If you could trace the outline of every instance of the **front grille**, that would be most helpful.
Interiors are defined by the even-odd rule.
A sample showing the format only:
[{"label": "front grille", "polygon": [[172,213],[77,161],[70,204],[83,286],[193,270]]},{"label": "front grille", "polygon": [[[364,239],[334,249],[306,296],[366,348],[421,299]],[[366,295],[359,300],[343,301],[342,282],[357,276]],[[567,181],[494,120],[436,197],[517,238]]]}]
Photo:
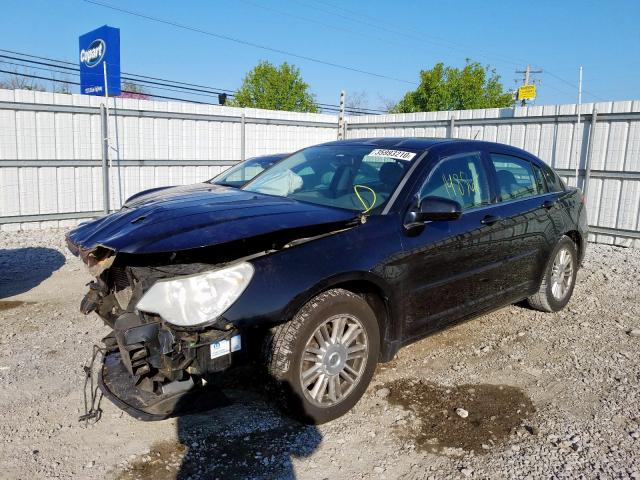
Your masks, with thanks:
[{"label": "front grille", "polygon": [[125,289],[131,286],[130,283],[129,278],[125,269],[121,267],[112,267],[110,270],[112,284],[115,290],[117,291]]},{"label": "front grille", "polygon": [[128,274],[126,269],[121,267],[112,267],[110,270],[110,280],[113,293],[122,310],[126,310],[132,297],[133,291]]}]

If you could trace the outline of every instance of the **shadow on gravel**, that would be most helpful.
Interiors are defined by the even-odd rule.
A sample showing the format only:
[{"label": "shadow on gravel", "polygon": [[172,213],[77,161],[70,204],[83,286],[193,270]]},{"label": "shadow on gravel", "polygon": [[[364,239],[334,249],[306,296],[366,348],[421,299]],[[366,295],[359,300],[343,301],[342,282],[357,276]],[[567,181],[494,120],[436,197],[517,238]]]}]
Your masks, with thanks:
[{"label": "shadow on gravel", "polygon": [[418,380],[400,379],[384,385],[390,390],[389,403],[403,407],[409,413],[408,426],[398,433],[415,442],[417,448],[433,453],[456,454],[473,451],[477,454],[485,453],[504,443],[517,428],[522,427],[532,434],[536,434],[536,428],[527,424],[527,420],[535,411],[534,405],[523,390],[514,386],[484,384],[472,385],[444,386]]},{"label": "shadow on gravel", "polygon": [[0,299],[26,292],[38,285],[65,264],[65,257],[58,250],[41,247],[28,247],[15,249],[0,249]]},{"label": "shadow on gravel", "polygon": [[306,425],[283,415],[280,411],[271,379],[266,381],[248,367],[235,370],[233,377],[223,377],[213,388],[222,388],[225,394],[213,394],[208,405],[200,405],[201,412],[182,416],[177,419],[177,431],[178,441],[164,441],[155,443],[148,454],[140,456],[118,475],[119,479],[179,480],[194,479],[296,479],[292,458],[302,458],[310,456],[318,447],[322,439],[320,431],[314,425]]}]

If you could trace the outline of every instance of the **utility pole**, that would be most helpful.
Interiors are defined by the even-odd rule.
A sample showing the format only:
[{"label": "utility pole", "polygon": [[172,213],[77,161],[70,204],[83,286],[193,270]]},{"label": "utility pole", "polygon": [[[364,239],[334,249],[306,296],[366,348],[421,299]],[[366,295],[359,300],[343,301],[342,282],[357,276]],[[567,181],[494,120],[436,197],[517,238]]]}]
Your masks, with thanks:
[{"label": "utility pole", "polygon": [[[536,70],[532,70],[530,65],[527,65],[526,69],[524,70],[516,70],[515,73],[519,74],[517,73],[523,74],[523,84],[521,85],[525,86],[530,84],[530,80],[531,74],[542,73],[543,73],[543,70],[541,69]],[[526,106],[526,101],[523,99],[521,103],[521,106]]]},{"label": "utility pole", "polygon": [[344,139],[345,133],[344,129],[345,123],[345,117],[346,97],[346,93],[343,89],[340,94],[339,110],[338,125],[338,140]]},{"label": "utility pole", "polygon": [[[577,138],[580,131],[581,117],[582,93],[583,69],[582,65],[579,68],[578,99],[577,112],[577,123],[576,132],[574,136],[575,139],[573,143],[577,143]],[[576,157],[575,178],[576,176],[576,187],[578,187],[579,173],[580,160],[581,154],[581,145],[578,144],[575,149]]]}]

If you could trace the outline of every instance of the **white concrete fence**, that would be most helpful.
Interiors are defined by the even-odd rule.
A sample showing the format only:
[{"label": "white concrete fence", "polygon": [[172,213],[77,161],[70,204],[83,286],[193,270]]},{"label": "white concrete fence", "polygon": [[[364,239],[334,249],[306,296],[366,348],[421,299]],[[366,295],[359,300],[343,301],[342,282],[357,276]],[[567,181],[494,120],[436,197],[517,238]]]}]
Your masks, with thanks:
[{"label": "white concrete fence", "polygon": [[[291,152],[306,146],[337,139],[337,117],[332,115],[285,112],[203,105],[191,103],[122,99],[111,99],[109,111],[109,187],[108,203],[111,210],[120,208],[121,200],[139,191],[158,186],[195,183],[208,179],[244,158],[270,153]],[[103,214],[105,206],[103,195],[103,141],[101,111],[104,98],[17,90],[0,90],[0,225],[3,230],[73,225],[81,219]]]},{"label": "white concrete fence", "polygon": [[[580,128],[577,124],[577,106],[573,104],[496,109],[348,117],[345,128],[346,138],[390,136],[451,137],[495,141],[521,147],[540,157],[555,168],[571,186],[576,184],[575,171],[578,162],[578,184],[587,194],[591,240],[640,247],[640,101],[582,104]],[[109,113],[109,207],[118,209],[121,200],[141,190],[157,186],[185,184],[206,180],[239,160],[257,155],[293,151],[306,146],[337,139],[338,119],[335,115],[298,113],[131,99],[111,99]],[[73,225],[77,220],[104,214],[101,115],[102,98],[41,92],[0,90],[0,229],[7,230]]]}]

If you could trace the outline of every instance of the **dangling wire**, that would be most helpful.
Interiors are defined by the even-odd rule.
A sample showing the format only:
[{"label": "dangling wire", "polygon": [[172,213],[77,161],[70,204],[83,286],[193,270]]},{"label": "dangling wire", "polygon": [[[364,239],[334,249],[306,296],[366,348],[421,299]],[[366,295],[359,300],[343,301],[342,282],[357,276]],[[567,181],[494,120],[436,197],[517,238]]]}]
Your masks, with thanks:
[{"label": "dangling wire", "polygon": [[[94,376],[93,371],[96,358],[100,355],[104,356],[106,352],[106,349],[94,344],[93,348],[92,357],[88,365],[84,365],[83,368],[85,374],[84,393],[84,407],[85,413],[79,417],[79,421],[84,421],[86,427],[91,419],[95,423],[99,421],[103,412],[100,406],[103,395],[98,386],[94,384]],[[87,395],[87,387],[90,387],[89,393],[91,394]]]}]

